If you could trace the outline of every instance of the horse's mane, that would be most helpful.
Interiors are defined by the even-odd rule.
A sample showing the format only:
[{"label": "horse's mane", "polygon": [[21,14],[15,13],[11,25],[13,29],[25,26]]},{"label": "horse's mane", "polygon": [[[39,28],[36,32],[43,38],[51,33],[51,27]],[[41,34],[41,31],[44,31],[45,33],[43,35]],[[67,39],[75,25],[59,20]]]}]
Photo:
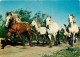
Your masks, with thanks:
[{"label": "horse's mane", "polygon": [[38,20],[39,19],[35,19],[36,22],[39,28],[41,27],[41,25]]},{"label": "horse's mane", "polygon": [[74,15],[72,13],[70,16],[73,16],[74,19]]},{"label": "horse's mane", "polygon": [[12,27],[10,26],[14,24],[12,23],[16,23],[16,18],[17,18],[21,19],[20,15],[15,13],[16,12],[7,12],[7,14],[5,15],[10,16],[10,23],[9,27]]},{"label": "horse's mane", "polygon": [[77,24],[76,23],[74,18],[76,17],[72,14],[69,15],[73,17],[73,24]]}]

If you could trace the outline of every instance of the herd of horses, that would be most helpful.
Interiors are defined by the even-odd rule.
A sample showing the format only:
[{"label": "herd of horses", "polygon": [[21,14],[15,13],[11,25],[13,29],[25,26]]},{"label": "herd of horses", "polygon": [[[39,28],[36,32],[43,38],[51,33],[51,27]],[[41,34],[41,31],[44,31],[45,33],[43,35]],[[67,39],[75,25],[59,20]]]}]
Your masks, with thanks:
[{"label": "herd of horses", "polygon": [[[46,18],[46,27],[41,27],[41,25],[38,20],[39,19],[33,19],[32,23],[30,24],[27,22],[22,22],[21,19],[20,15],[13,12],[7,12],[6,15],[6,20],[5,27],[9,28],[8,29],[7,37],[5,39],[3,45],[2,43],[2,48],[3,50],[6,45],[6,43],[8,39],[11,35],[12,34],[16,35],[14,37],[14,42],[17,34],[19,38],[23,44],[24,46],[25,44],[25,43],[22,39],[21,34],[23,34],[27,37],[29,41],[29,45],[32,46],[32,37],[31,33],[32,33],[36,36],[37,46],[39,42],[39,39],[38,41],[39,36],[43,36],[43,38],[45,37],[49,39],[49,44],[46,39],[46,43],[47,43],[51,46],[49,47],[52,47],[52,43],[51,36],[55,37],[54,38],[54,45],[56,45],[60,44],[60,40],[59,36],[60,29],[57,23],[53,22],[53,19],[52,21],[51,16]],[[69,25],[68,26],[64,25],[66,24],[62,25],[63,34],[63,38],[66,39],[66,42],[69,38],[69,44],[73,46],[74,42],[75,33],[76,35],[79,31],[78,27],[74,19],[74,15],[72,14],[70,14],[69,17],[68,22],[69,20]],[[33,29],[32,28],[33,25],[35,28],[35,30]],[[43,44],[44,46],[44,41],[45,39],[43,39]],[[55,36],[57,36],[58,34],[58,37]]]}]

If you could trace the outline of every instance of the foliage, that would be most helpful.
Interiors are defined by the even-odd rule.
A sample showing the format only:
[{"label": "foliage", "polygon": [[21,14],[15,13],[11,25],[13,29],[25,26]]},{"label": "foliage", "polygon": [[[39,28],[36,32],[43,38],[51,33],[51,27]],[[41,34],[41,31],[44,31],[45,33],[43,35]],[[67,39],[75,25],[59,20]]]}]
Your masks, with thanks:
[{"label": "foliage", "polygon": [[69,48],[71,47],[68,48],[64,50],[65,49],[58,51],[58,52],[54,54],[49,56],[50,55],[45,55],[42,57],[79,57],[80,55],[80,47],[78,48],[79,47],[73,48]]},{"label": "foliage", "polygon": [[20,14],[21,18],[22,23],[23,22],[27,22],[31,23],[32,22],[31,15],[32,12],[27,10],[20,9],[15,11],[15,12],[19,14]]},{"label": "foliage", "polygon": [[0,37],[5,38],[3,37],[7,37],[6,36],[7,31],[4,26],[5,25],[5,21],[3,19],[1,14],[0,17],[0,21],[1,23],[0,24],[2,24],[0,27]]},{"label": "foliage", "polygon": [[46,18],[49,16],[46,14],[40,12],[42,11],[40,11],[36,13],[35,14],[32,18],[33,19],[38,19],[38,20],[42,26],[45,26],[46,22]]}]

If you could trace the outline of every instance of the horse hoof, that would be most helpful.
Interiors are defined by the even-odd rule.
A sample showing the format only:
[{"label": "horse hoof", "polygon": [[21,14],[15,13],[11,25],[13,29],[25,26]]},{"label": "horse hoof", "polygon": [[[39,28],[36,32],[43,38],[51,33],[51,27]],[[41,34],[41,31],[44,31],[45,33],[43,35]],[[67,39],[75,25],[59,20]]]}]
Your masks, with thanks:
[{"label": "horse hoof", "polygon": [[41,45],[44,46],[44,44]]},{"label": "horse hoof", "polygon": [[41,42],[37,41],[37,47],[38,45],[38,44]]},{"label": "horse hoof", "polygon": [[58,46],[58,44],[54,44],[54,46]]},{"label": "horse hoof", "polygon": [[60,42],[57,43],[60,44]]},{"label": "horse hoof", "polygon": [[22,46],[25,46],[25,44],[22,44]]},{"label": "horse hoof", "polygon": [[30,45],[30,47],[33,47],[33,45]]},{"label": "horse hoof", "polygon": [[4,49],[4,47],[3,45],[1,49]]},{"label": "horse hoof", "polygon": [[52,48],[52,45],[50,45],[49,48]]},{"label": "horse hoof", "polygon": [[4,49],[4,47],[3,47],[0,49]]}]

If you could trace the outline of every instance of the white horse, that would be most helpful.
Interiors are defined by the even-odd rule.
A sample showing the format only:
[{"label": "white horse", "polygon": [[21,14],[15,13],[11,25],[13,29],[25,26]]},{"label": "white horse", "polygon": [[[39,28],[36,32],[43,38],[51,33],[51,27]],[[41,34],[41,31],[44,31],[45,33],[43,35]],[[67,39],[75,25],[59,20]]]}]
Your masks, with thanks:
[{"label": "white horse", "polygon": [[[45,36],[47,36],[46,33],[47,35],[46,28],[47,27],[41,27],[41,26],[37,19],[36,19],[32,21],[31,26],[35,26],[36,30],[39,34],[40,35],[44,37]],[[43,39],[43,46],[44,44],[44,38]]]},{"label": "white horse", "polygon": [[46,25],[48,34],[48,36],[51,42],[51,35],[55,36],[54,37],[55,43],[53,44],[57,44],[56,40],[57,42],[56,37],[56,36],[59,30],[59,28],[58,24],[52,21],[51,18],[52,17],[47,17],[46,21]]},{"label": "white horse", "polygon": [[72,45],[73,47],[74,42],[73,38],[75,37],[75,34],[79,32],[79,30],[77,24],[75,23],[73,14],[69,15],[69,22],[68,29],[70,33],[72,33],[73,36],[72,41],[73,41]]},{"label": "white horse", "polygon": [[62,29],[64,30],[64,35],[68,37],[70,37],[71,33],[68,33],[66,29],[68,28],[64,25],[62,25]]},{"label": "white horse", "polygon": [[64,23],[61,28],[62,28],[63,32],[63,39],[65,43],[65,39],[67,42],[67,37],[71,37],[69,36],[72,34],[67,31],[67,27]]}]

